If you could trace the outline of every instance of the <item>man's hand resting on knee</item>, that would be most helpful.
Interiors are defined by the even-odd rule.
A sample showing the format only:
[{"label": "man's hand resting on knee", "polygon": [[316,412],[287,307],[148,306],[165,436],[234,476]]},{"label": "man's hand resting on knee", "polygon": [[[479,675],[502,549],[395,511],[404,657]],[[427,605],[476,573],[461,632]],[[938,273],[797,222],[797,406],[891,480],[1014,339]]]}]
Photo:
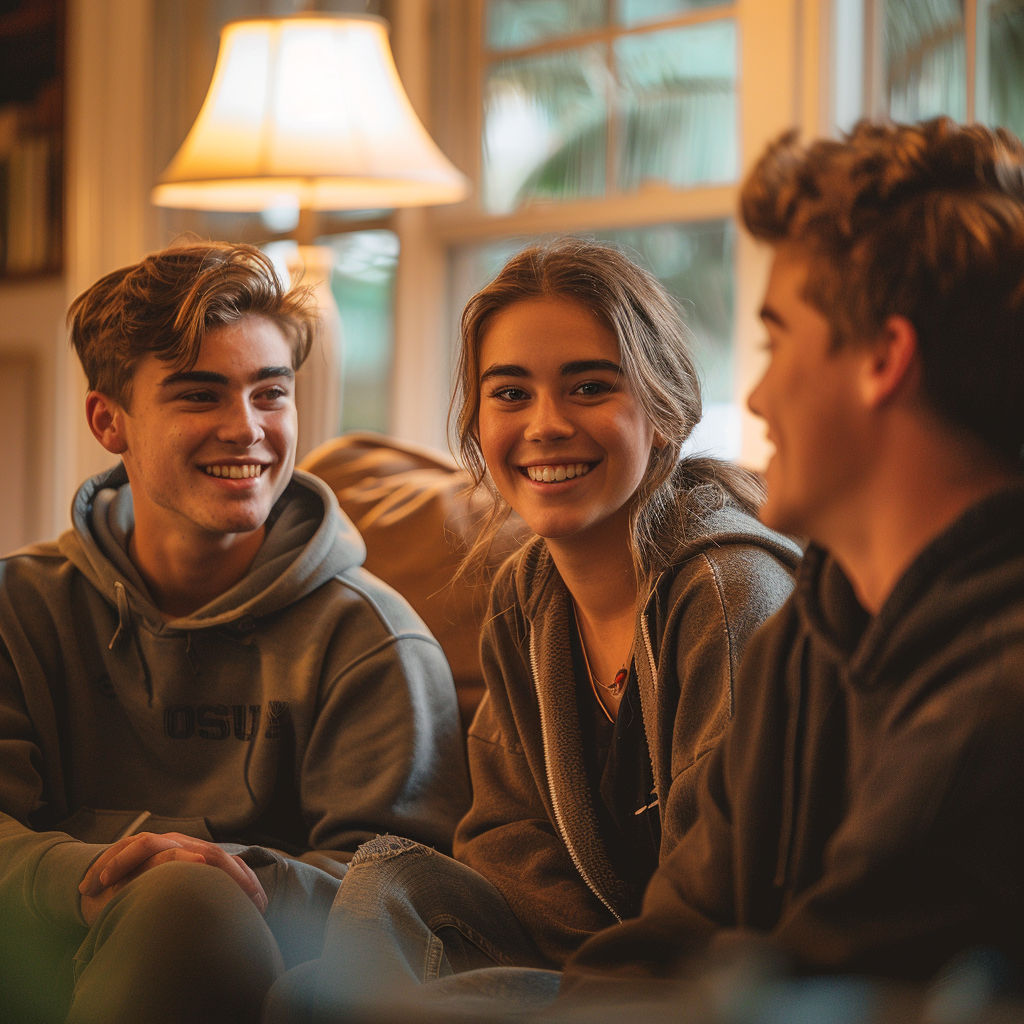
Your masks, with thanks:
[{"label": "man's hand resting on knee", "polygon": [[231,856],[216,844],[177,833],[160,834],[143,832],[125,838],[110,846],[90,867],[79,886],[82,915],[88,925],[92,925],[107,902],[129,882],[147,870],[163,863],[178,861],[207,864],[221,869],[234,879],[263,915],[269,904],[265,892],[253,871],[237,856]]}]

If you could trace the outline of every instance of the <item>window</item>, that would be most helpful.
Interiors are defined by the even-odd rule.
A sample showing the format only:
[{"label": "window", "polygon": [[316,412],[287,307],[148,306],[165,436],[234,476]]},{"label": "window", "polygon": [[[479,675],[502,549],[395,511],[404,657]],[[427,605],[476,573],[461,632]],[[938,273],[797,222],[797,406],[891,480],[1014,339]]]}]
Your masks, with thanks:
[{"label": "window", "polygon": [[490,212],[507,212],[530,200],[609,195],[637,190],[645,181],[656,180],[683,187],[706,182],[733,181],[737,175],[736,30],[730,6],[716,8],[714,20],[694,20],[694,14],[674,11],[691,4],[619,0],[610,12],[604,3],[547,3],[536,0],[492,0],[488,3],[483,84],[483,206]]},{"label": "window", "polygon": [[332,291],[339,308],[343,328],[342,369],[343,392],[339,430],[366,429],[387,432],[390,418],[390,394],[389,387],[393,346],[393,303],[395,274],[399,250],[397,235],[389,230],[362,230],[334,236],[324,240],[335,252]]},{"label": "window", "polygon": [[866,41],[860,66],[837,64],[836,94],[848,97],[845,109],[835,119],[841,127],[848,127],[863,111],[911,122],[944,114],[960,121],[974,121],[1003,126],[1024,136],[1024,0],[836,0],[838,11],[837,24],[844,22]]},{"label": "window", "polygon": [[[333,433],[366,429],[387,432],[390,424],[390,383],[393,353],[394,287],[399,251],[398,237],[393,231],[380,228],[351,231],[319,237],[316,245],[325,247],[330,253],[330,290],[337,305],[341,324],[341,361],[337,369],[341,392],[337,420],[332,427]],[[282,280],[288,280],[290,263],[296,251],[296,242],[288,240],[263,243],[262,248],[272,260]]]}]

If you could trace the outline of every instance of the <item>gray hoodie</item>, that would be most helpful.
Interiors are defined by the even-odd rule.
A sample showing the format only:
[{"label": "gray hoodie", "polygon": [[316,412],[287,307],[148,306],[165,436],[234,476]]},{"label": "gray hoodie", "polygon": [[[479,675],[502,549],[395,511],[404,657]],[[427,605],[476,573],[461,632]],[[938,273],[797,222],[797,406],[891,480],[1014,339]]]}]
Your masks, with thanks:
[{"label": "gray hoodie", "polygon": [[298,471],[272,512],[263,546],[244,580],[186,618],[163,620],[126,552],[133,525],[131,492],[121,466],[84,483],[72,507],[74,527],[55,543],[32,546],[0,560],[0,908],[11,899],[30,903],[29,912],[57,923],[80,922],[77,883],[102,848],[131,831],[178,831],[205,839],[269,846],[311,861],[346,860],[359,844],[381,832],[395,832],[445,849],[469,800],[455,695],[444,653],[403,598],[360,567],[366,553],[361,539],[320,479]]}]

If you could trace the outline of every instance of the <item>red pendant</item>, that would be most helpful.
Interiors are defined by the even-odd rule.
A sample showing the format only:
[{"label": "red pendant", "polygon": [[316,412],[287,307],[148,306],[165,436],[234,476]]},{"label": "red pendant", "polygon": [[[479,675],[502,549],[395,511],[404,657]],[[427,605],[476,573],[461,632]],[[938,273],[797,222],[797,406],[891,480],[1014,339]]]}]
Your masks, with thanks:
[{"label": "red pendant", "polygon": [[614,695],[619,696],[625,688],[628,678],[628,671],[624,666],[616,674],[610,689]]}]

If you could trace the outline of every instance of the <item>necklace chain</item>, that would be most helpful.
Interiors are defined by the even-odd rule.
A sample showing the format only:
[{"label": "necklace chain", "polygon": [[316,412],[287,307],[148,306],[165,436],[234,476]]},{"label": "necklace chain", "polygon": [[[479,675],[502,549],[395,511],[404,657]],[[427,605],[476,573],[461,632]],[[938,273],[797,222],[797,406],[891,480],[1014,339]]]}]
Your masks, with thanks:
[{"label": "necklace chain", "polygon": [[631,660],[633,648],[632,644],[626,660],[617,672],[611,684],[605,684],[596,679],[591,668],[579,620],[579,616],[573,599],[572,603],[574,619],[586,670],[595,697],[601,705],[609,720],[613,720],[597,693],[596,687],[600,687],[610,693],[614,698],[620,699],[628,681],[627,663]]}]

